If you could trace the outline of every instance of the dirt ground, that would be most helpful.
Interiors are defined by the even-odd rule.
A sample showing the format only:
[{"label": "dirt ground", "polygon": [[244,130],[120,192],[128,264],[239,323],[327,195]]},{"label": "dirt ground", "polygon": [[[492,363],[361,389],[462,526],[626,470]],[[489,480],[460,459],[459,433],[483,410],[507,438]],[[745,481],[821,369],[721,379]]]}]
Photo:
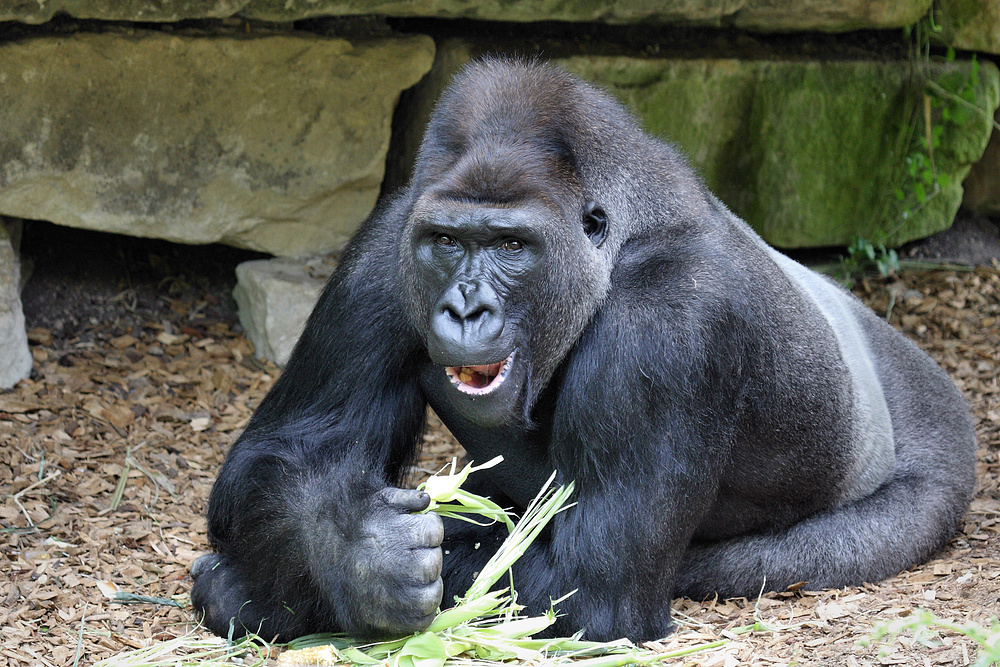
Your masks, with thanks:
[{"label": "dirt ground", "polygon": [[[0,396],[0,666],[83,664],[179,635],[191,628],[188,565],[207,548],[203,512],[213,477],[227,449],[280,370],[253,360],[251,344],[241,335],[230,296],[233,265],[249,255],[224,248],[184,248],[168,244],[69,231],[34,223],[26,233],[25,254],[34,256],[34,273],[23,294],[35,364],[32,378]],[[945,366],[969,400],[979,436],[979,489],[963,530],[936,559],[883,582],[839,590],[772,593],[755,600],[673,601],[681,630],[653,647],[694,646],[716,638],[729,640],[724,646],[669,663],[689,665],[967,665],[977,657],[974,642],[948,630],[920,643],[904,636],[881,647],[858,645],[877,623],[908,618],[918,609],[928,609],[942,619],[986,625],[1000,610],[1000,269],[996,264],[971,271],[908,271],[896,278],[860,280],[856,293]],[[424,438],[423,469],[436,469],[458,450],[448,434],[435,425]],[[160,602],[121,604],[110,600],[116,591],[158,598]],[[985,258],[997,256],[987,229]],[[946,240],[923,256],[956,246]],[[909,248],[905,256],[921,257],[922,249]]]}]

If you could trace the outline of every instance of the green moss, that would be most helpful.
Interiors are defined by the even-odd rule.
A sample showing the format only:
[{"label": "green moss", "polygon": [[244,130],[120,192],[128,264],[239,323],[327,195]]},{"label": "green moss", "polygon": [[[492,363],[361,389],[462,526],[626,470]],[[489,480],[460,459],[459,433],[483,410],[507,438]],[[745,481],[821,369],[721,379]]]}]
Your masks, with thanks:
[{"label": "green moss", "polygon": [[945,41],[956,48],[981,51],[1000,54],[1000,5],[994,0],[938,0],[935,4],[935,17],[942,28]]},{"label": "green moss", "polygon": [[[949,227],[962,196],[960,182],[984,148],[991,129],[983,113],[963,124],[948,123],[935,156],[936,171],[946,175],[940,192],[916,211],[903,212],[907,204],[893,195],[907,185],[906,158],[923,132],[924,85],[907,62],[815,62],[707,60],[648,60],[609,58],[568,58],[563,65],[610,90],[640,115],[649,131],[677,144],[724,202],[756,228],[768,242],[780,247],[814,247],[846,244],[854,235],[878,239],[894,245]],[[991,64],[980,67],[974,97],[978,106],[991,111],[997,107],[1000,76]],[[934,65],[931,75],[947,87],[969,75],[970,62]]]}]

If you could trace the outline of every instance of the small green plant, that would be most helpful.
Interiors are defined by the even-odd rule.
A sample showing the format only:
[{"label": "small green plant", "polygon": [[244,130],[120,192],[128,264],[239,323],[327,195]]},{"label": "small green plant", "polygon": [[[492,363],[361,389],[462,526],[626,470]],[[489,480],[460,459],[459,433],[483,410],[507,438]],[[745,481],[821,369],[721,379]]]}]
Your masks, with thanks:
[{"label": "small green plant", "polygon": [[840,268],[842,282],[850,288],[859,275],[875,270],[884,278],[900,270],[899,256],[895,250],[887,247],[884,243],[875,244],[871,240],[855,235],[847,249],[847,255],[842,258]]},{"label": "small green plant", "polygon": [[896,185],[883,202],[875,224],[877,231],[872,237],[890,239],[935,198],[952,190],[953,178],[946,168],[942,170],[941,149],[949,133],[959,130],[978,114],[992,120],[992,111],[979,107],[976,96],[979,82],[980,66],[974,54],[968,67],[931,67],[933,61],[955,63],[956,51],[948,46],[943,58],[932,53],[932,45],[944,43],[942,28],[936,23],[933,9],[917,23],[905,29],[905,35],[910,44],[910,61],[912,72],[912,85],[906,97],[898,132],[891,152],[899,157]]},{"label": "small green plant", "polygon": [[[974,54],[966,74],[958,71],[943,75],[936,82],[925,65],[921,74],[924,81],[923,106],[922,112],[923,131],[914,138],[912,150],[904,158],[905,169],[901,183],[895,189],[893,195],[902,205],[901,218],[897,226],[906,222],[921,208],[951,186],[951,175],[937,170],[936,158],[945,132],[950,128],[961,127],[970,121],[976,109],[976,91],[979,75],[979,64]],[[946,62],[955,62],[955,51],[950,46],[945,57]]]},{"label": "small green plant", "polygon": [[960,624],[938,618],[930,611],[919,609],[905,618],[876,624],[871,634],[858,642],[861,646],[867,646],[874,642],[883,643],[882,653],[888,653],[885,644],[906,632],[912,633],[914,640],[924,645],[933,647],[942,645],[939,634],[941,630],[955,632],[976,642],[979,646],[978,657],[971,667],[988,667],[1000,665],[1000,623],[995,617],[991,621],[991,627],[987,629],[973,624]]}]

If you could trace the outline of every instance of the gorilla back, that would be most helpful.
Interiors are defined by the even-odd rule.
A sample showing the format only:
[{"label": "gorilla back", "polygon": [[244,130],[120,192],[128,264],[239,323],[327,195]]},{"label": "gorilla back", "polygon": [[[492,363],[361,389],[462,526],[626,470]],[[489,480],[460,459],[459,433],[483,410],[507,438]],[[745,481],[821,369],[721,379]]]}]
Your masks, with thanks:
[{"label": "gorilla back", "polygon": [[214,632],[288,637],[336,629],[358,636],[394,636],[421,630],[466,587],[504,536],[503,527],[446,522],[426,513],[427,495],[397,487],[415,452],[429,402],[476,461],[503,454],[504,464],[481,474],[478,490],[515,509],[524,507],[550,472],[576,484],[575,506],[561,514],[513,568],[518,600],[537,613],[571,590],[554,632],[585,630],[588,637],[650,639],[669,633],[671,596],[750,595],[804,581],[813,589],[882,579],[929,557],[946,544],[962,520],[973,486],[974,435],[964,400],[947,376],[922,352],[839,287],[772,250],[712,195],[674,149],[644,134],[632,117],[606,95],[558,69],[532,63],[486,59],[460,73],[433,113],[410,186],[364,223],[318,303],[286,369],[227,456],[210,497],[208,530],[216,552],[195,563],[192,599]]}]

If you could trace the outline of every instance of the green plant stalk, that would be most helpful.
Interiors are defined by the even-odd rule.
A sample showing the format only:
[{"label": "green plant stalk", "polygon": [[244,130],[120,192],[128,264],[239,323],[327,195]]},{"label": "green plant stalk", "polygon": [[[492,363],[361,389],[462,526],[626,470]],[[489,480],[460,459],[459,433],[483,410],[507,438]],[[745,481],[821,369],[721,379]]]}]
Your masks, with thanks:
[{"label": "green plant stalk", "polygon": [[[194,667],[206,665],[232,665],[232,658],[244,657],[243,667],[254,667],[265,664],[265,657],[259,650],[263,642],[257,637],[250,635],[236,642],[230,643],[217,638],[201,639],[189,634],[174,639],[152,645],[148,647],[111,657],[96,663],[95,667],[150,667],[164,665],[170,665],[176,667]],[[246,656],[256,651],[257,655],[255,660]],[[182,650],[183,655],[174,655]]]},{"label": "green plant stalk", "polygon": [[561,510],[563,505],[573,493],[574,483],[567,484],[554,491],[549,488],[555,476],[554,471],[535,499],[530,503],[523,516],[512,532],[478,575],[462,600],[479,597],[486,594],[489,590],[511,567],[524,553],[553,517]]},{"label": "green plant stalk", "polygon": [[509,602],[509,598],[506,594],[506,590],[492,591],[476,599],[468,600],[462,604],[442,611],[438,614],[426,630],[432,632],[439,632],[482,617],[504,613],[502,606]]}]

